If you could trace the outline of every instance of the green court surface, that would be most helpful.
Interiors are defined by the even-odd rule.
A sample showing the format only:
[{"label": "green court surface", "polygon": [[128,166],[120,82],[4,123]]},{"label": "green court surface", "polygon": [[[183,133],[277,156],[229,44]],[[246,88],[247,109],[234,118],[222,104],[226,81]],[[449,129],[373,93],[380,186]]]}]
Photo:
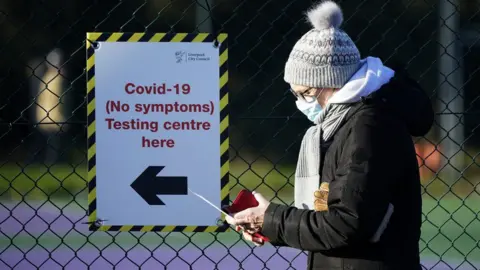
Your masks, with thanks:
[{"label": "green court surface", "polygon": [[[53,197],[71,199],[82,191],[86,190],[87,185],[86,176],[86,167],[84,163],[79,165],[57,164],[50,167],[38,164],[24,165],[12,163],[0,164],[0,199],[22,200],[46,200]],[[240,189],[258,190],[268,197],[278,199],[287,203],[291,203],[290,196],[293,192],[294,171],[295,167],[291,164],[272,165],[272,163],[263,159],[256,160],[249,163],[237,158],[235,162],[230,162],[230,180],[231,194],[236,195]],[[423,180],[425,197],[438,200],[452,197],[480,199],[480,171],[468,170],[469,173],[464,173],[462,178],[456,181],[447,182],[433,176],[428,179]],[[386,180],[390,176],[386,175]]]}]

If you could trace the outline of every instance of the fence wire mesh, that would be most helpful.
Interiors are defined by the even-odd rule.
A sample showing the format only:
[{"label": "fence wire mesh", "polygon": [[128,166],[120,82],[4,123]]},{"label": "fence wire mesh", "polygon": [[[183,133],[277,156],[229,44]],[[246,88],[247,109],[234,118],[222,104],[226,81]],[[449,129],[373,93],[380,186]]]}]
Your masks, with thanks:
[{"label": "fence wire mesh", "polygon": [[[304,12],[313,2],[296,0],[257,1],[253,0],[142,0],[118,1],[74,0],[69,1],[52,0],[48,1],[1,1],[0,6],[0,233],[0,269],[287,269],[305,269],[306,253],[297,250],[267,246],[257,248],[247,243],[236,233],[193,233],[89,232],[87,228],[86,173],[85,33],[93,31],[106,32],[225,32],[229,33],[231,125],[230,129],[231,191],[235,195],[241,188],[256,189],[273,201],[289,204],[293,201],[293,172],[300,139],[308,124],[296,111],[282,78],[284,63],[293,45],[309,28],[303,17]],[[386,63],[401,62],[430,95],[436,111],[435,126],[427,136],[415,140],[423,187],[423,223],[421,245],[422,263],[425,269],[480,269],[480,167],[479,158],[480,94],[478,90],[480,62],[480,1],[440,0],[363,0],[339,2],[345,12],[344,28],[356,43],[363,55],[380,56]]]}]

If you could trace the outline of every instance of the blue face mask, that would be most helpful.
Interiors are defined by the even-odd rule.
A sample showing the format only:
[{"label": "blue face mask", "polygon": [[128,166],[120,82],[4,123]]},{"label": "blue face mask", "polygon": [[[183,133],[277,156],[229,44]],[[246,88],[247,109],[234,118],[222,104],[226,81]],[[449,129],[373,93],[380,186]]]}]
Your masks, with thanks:
[{"label": "blue face mask", "polygon": [[312,102],[308,102],[301,100],[297,100],[296,103],[297,108],[304,114],[305,114],[310,121],[314,122],[317,116],[321,113],[322,109],[320,105],[317,100],[316,100]]}]

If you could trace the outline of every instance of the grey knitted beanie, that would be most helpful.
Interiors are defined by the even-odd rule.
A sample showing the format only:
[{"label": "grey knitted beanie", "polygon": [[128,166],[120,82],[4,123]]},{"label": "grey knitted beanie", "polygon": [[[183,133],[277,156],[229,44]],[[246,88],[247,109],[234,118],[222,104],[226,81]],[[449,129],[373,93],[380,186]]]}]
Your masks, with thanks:
[{"label": "grey knitted beanie", "polygon": [[359,68],[360,58],[360,54],[355,44],[345,32],[339,28],[343,20],[343,15],[339,6],[334,1],[324,1],[315,6],[306,13],[309,21],[314,28],[304,34],[301,38],[294,46],[285,67],[284,80],[288,83],[305,86],[319,88],[341,88]]}]

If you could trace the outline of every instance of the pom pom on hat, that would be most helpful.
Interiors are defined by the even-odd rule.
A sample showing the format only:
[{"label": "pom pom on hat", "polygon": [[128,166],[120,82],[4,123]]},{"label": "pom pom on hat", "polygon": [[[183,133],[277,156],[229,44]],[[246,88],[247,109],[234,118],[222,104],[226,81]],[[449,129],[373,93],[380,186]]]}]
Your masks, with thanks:
[{"label": "pom pom on hat", "polygon": [[343,21],[343,14],[341,8],[333,1],[328,0],[320,3],[315,6],[307,11],[307,16],[309,21],[315,29],[320,30],[331,28],[338,28]]}]

